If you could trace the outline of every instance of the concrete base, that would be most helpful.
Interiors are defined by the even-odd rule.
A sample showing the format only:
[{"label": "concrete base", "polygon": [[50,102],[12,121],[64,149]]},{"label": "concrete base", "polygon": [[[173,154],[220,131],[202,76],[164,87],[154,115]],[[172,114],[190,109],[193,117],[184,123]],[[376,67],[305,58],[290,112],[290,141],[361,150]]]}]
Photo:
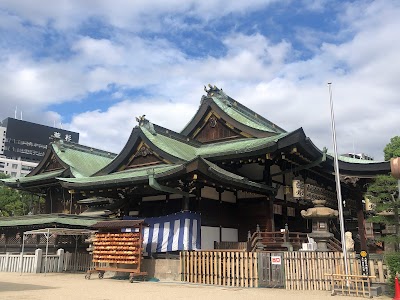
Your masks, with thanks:
[{"label": "concrete base", "polygon": [[[381,294],[382,296],[382,288],[381,286],[377,286],[371,285],[371,291],[370,295],[367,291],[367,287],[365,287],[366,291],[365,293],[367,297],[371,298],[380,296]],[[342,291],[341,287],[335,287],[332,292],[332,296],[336,295],[340,295]],[[351,296],[356,294],[356,290],[352,288],[349,290],[345,289],[345,295],[347,295],[349,293]],[[362,291],[360,288],[358,291],[359,295],[362,295]]]},{"label": "concrete base", "polygon": [[147,258],[142,260],[141,271],[148,272],[148,278],[156,278],[163,281],[181,281],[180,268],[180,259],[159,259]]}]

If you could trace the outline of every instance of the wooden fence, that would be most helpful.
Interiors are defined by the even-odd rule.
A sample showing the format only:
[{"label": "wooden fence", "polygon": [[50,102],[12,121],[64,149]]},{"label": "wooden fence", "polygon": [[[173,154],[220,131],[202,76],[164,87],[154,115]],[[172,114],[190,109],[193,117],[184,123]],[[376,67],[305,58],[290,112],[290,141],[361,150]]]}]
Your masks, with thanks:
[{"label": "wooden fence", "polygon": [[181,275],[182,281],[188,282],[228,286],[245,287],[258,287],[258,282],[257,253],[238,251],[185,251],[180,253],[181,267]]},{"label": "wooden fence", "polygon": [[64,256],[63,271],[72,272],[76,271],[85,272],[89,269],[92,268],[92,257],[93,256],[88,253],[76,253],[78,254],[67,252]]},{"label": "wooden fence", "polygon": [[[293,290],[331,290],[331,279],[324,274],[344,274],[344,263],[343,254],[339,252],[284,252],[285,282],[286,289]],[[370,269],[370,275],[376,277],[371,279],[372,282],[384,283],[388,275],[387,269],[384,265],[382,256],[370,257],[369,263]],[[360,261],[354,253],[349,253],[348,258],[349,274],[354,275],[361,275]]]},{"label": "wooden fence", "polygon": [[[259,287],[265,278],[258,277],[265,272],[260,272],[260,254],[265,252],[251,252],[222,250],[220,251],[185,251],[180,253],[181,265],[181,280],[186,282],[239,287]],[[281,252],[282,256],[281,269],[284,274],[282,285],[291,290],[331,290],[331,278],[325,274],[344,274],[344,263],[343,254],[339,252]],[[384,283],[388,275],[387,269],[383,262],[383,256],[371,256],[369,261],[370,269],[370,275],[375,277],[372,282]],[[349,274],[354,275],[361,275],[360,261],[354,253],[350,253],[348,258],[349,266]],[[277,252],[271,252],[271,257],[277,255]]]}]

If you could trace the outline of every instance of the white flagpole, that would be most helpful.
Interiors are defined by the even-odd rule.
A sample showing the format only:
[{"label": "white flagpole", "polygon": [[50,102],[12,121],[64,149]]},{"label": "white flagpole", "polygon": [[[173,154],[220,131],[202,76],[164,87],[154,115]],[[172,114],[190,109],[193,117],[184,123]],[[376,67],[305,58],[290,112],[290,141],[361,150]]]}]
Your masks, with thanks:
[{"label": "white flagpole", "polygon": [[334,152],[334,166],[335,174],[336,188],[338,205],[339,215],[339,219],[341,235],[342,250],[344,258],[345,274],[347,277],[348,273],[348,265],[346,245],[345,236],[345,232],[343,212],[343,204],[342,199],[340,179],[337,148],[336,135],[334,115],[333,101],[332,96],[332,91],[331,87],[332,83],[328,83],[330,99],[331,124],[332,133],[332,137]]}]

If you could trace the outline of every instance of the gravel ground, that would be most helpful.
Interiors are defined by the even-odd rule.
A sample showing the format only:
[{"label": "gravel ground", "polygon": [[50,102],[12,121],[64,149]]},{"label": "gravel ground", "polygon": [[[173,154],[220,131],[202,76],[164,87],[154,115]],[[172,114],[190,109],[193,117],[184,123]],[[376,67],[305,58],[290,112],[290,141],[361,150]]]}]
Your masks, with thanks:
[{"label": "gravel ground", "polygon": [[[327,297],[332,299],[343,300],[354,300],[354,297],[340,296],[330,296],[330,292],[320,291],[288,291],[281,289],[247,288],[239,288],[190,284],[177,282],[137,282],[131,283],[127,280],[121,280],[109,278],[99,279],[93,274],[91,280],[84,280],[84,274],[40,274],[30,274],[0,273],[0,300],[16,299],[20,300],[29,299],[39,299],[43,300],[50,299],[54,300],[61,299],[75,300],[82,299],[110,300],[117,299],[185,299],[216,299],[220,300],[227,299],[231,300],[240,299],[282,299],[305,300],[320,300]],[[387,297],[378,297],[377,299],[387,300],[392,299]]]}]

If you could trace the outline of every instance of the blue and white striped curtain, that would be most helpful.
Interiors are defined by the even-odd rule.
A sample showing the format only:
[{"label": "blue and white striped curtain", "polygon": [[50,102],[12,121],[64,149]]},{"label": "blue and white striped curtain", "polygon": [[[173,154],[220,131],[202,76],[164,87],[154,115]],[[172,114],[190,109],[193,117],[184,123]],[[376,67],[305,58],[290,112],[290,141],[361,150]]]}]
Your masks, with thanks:
[{"label": "blue and white striped curtain", "polygon": [[[149,218],[145,218],[144,221],[150,227],[145,227],[143,231],[143,245],[144,255],[148,255],[151,253],[158,253],[185,250],[196,250],[201,249],[201,219],[200,214],[192,212],[181,212],[165,216]],[[123,219],[137,219],[130,217],[126,217]],[[127,232],[130,229],[126,229]]]}]

